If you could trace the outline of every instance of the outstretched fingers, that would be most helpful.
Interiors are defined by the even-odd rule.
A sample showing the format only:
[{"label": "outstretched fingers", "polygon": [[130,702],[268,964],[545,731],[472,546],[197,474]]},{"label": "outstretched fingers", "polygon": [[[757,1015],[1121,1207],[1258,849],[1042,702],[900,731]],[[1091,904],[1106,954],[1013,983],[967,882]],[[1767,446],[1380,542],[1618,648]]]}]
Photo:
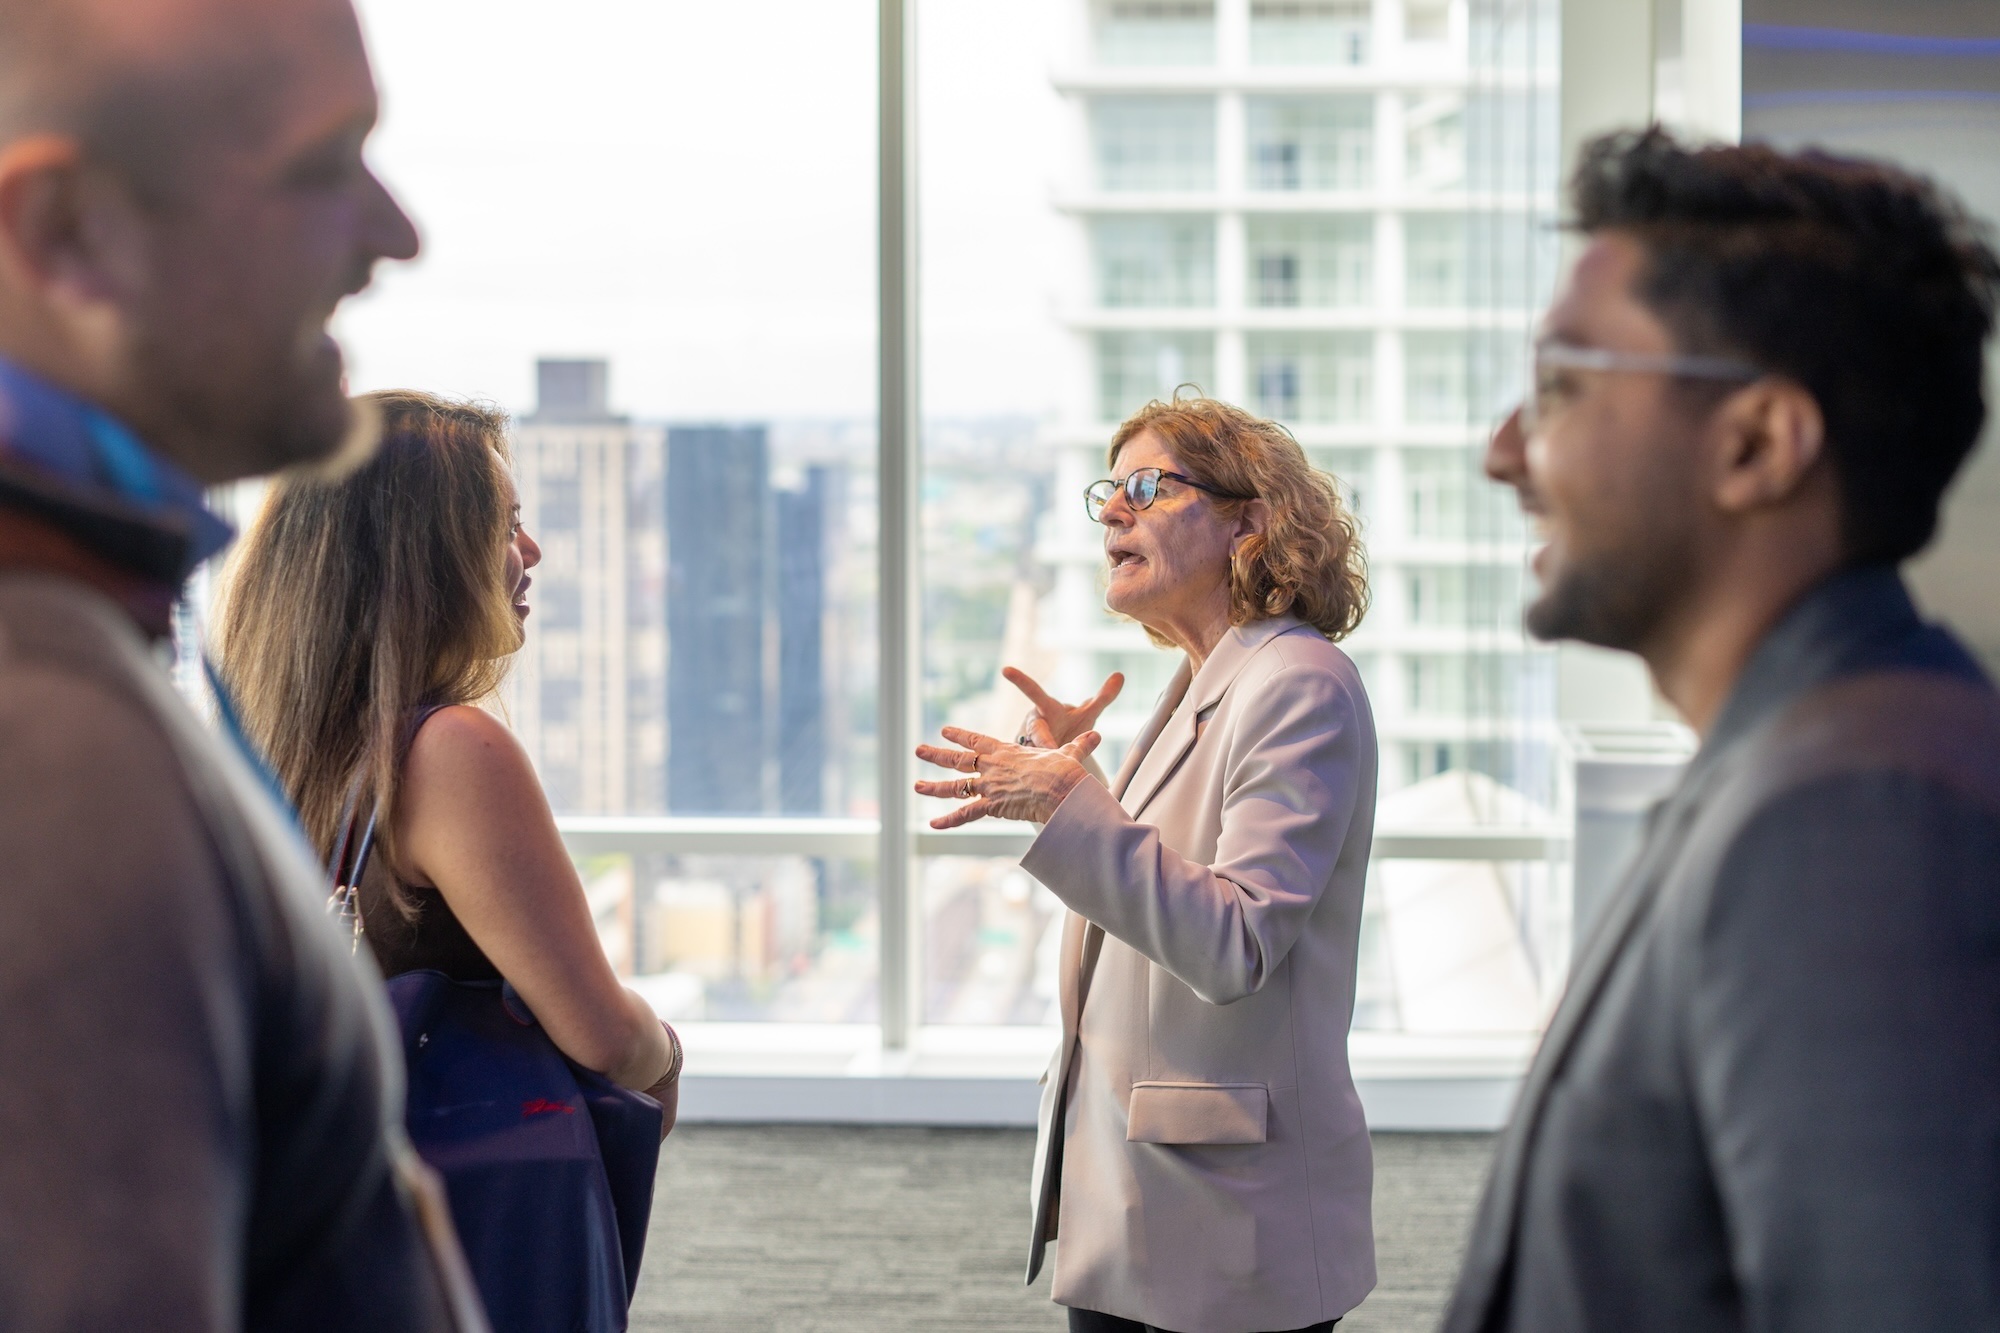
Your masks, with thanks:
[{"label": "outstretched fingers", "polygon": [[1028,698],[1032,705],[1045,715],[1062,710],[1063,706],[1051,696],[1028,674],[1015,667],[1007,666],[1002,668],[1002,675]]},{"label": "outstretched fingers", "polygon": [[[1046,718],[1072,712],[1070,708],[1053,697],[1035,680],[1019,669],[1010,666],[1002,668],[1002,676],[1017,687]],[[1125,678],[1121,672],[1112,672],[1094,697],[1074,710],[1078,719],[1089,725],[1121,693]]]},{"label": "outstretched fingers", "polygon": [[921,744],[915,748],[915,755],[924,762],[961,771],[971,771],[976,767],[977,754],[971,751]]},{"label": "outstretched fingers", "polygon": [[1122,673],[1113,672],[1106,680],[1095,697],[1088,703],[1078,710],[1079,716],[1087,725],[1094,724],[1096,719],[1118,696],[1122,689],[1125,679]]},{"label": "outstretched fingers", "polygon": [[946,725],[940,731],[945,739],[976,753],[983,754],[991,753],[1001,748],[1003,742],[991,737],[965,729]]},{"label": "outstretched fingers", "polygon": [[1080,762],[1089,756],[1101,743],[1102,735],[1094,730],[1083,734],[1061,748],[1061,752],[1074,760]]},{"label": "outstretched fingers", "polygon": [[929,826],[936,830],[945,830],[973,822],[988,815],[989,809],[987,802],[983,799],[976,799],[968,803],[931,820]]}]

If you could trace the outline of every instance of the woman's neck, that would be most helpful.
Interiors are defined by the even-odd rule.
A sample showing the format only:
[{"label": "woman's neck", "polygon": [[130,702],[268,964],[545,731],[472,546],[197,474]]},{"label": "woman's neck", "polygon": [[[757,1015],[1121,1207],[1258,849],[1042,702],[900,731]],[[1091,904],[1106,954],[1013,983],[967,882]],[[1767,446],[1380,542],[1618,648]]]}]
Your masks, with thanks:
[{"label": "woman's neck", "polygon": [[1208,657],[1231,629],[1226,592],[1219,604],[1204,608],[1204,614],[1169,619],[1151,627],[1185,652],[1189,660],[1191,673],[1198,673]]}]

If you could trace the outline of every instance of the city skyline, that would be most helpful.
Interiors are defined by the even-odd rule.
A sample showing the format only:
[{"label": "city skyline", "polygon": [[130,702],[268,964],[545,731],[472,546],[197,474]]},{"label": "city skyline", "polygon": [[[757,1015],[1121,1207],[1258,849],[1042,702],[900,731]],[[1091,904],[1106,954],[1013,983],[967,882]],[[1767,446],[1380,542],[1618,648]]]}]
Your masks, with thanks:
[{"label": "city skyline", "polygon": [[[1518,628],[1524,542],[1518,514],[1477,475],[1486,419],[1515,386],[1530,319],[1553,268],[1553,72],[1539,4],[1501,10],[1479,0],[1039,0],[994,71],[957,0],[919,4],[923,403],[917,517],[921,734],[950,722],[1011,736],[1024,705],[996,669],[1018,664],[1065,697],[1084,697],[1114,668],[1129,685],[1102,723],[1114,767],[1176,663],[1103,606],[1101,538],[1078,499],[1125,414],[1188,383],[1282,423],[1342,486],[1362,520],[1377,596],[1349,647],[1367,682],[1382,739],[1382,817],[1408,825],[1544,822],[1554,807],[1550,660]],[[701,91],[697,77],[605,144],[584,123],[633,91],[595,88],[531,134],[512,108],[481,134],[520,137],[500,215],[446,200],[436,254],[354,307],[355,376],[438,374],[434,387],[528,403],[523,374],[541,362],[534,407],[516,414],[523,515],[547,554],[511,706],[560,814],[705,820],[875,817],[877,674],[872,222],[845,232],[856,204],[872,214],[872,135],[857,132],[848,98],[872,107],[872,79],[833,89],[808,79],[776,100],[717,93],[703,144],[670,146],[672,108]],[[584,866],[609,950],[680,1016],[867,1021],[881,921],[871,868],[825,855],[759,855],[748,833],[731,855],[638,853]],[[1387,866],[1370,899],[1358,1023],[1432,1030],[1533,1026],[1540,872],[1473,865],[1438,874]],[[937,855],[912,866],[924,1023],[1046,1023],[1059,907],[1005,856]],[[383,153],[449,156],[465,108],[404,140],[392,104]],[[370,26],[394,62],[421,22],[377,7]],[[478,43],[426,91],[438,100],[477,86]],[[641,48],[689,16],[669,2],[629,36]],[[505,266],[507,236],[554,250],[520,271]],[[659,150],[644,199],[617,161]],[[787,44],[812,25],[770,38],[768,73],[782,82]],[[586,0],[583,32],[621,12],[614,0]],[[499,235],[462,252],[463,228],[492,221]],[[635,57],[621,49],[597,73],[606,84]]]}]

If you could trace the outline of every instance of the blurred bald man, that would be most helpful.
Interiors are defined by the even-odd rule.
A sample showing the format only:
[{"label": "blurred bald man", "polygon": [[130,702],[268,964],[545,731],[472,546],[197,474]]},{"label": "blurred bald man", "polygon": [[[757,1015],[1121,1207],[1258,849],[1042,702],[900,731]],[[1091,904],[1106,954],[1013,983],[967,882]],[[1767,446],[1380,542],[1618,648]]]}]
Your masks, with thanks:
[{"label": "blurred bald man", "polygon": [[377,105],[358,24],[346,0],[0,0],[0,911],[0,1326],[10,1330],[427,1330],[479,1324],[476,1306],[453,1306],[448,1225],[426,1232],[424,1185],[401,1140],[401,1076],[387,1006],[324,914],[322,876],[246,754],[214,740],[174,696],[155,653],[186,575],[230,536],[202,504],[202,485],[325,460],[367,438],[352,418],[327,320],[381,259],[415,255],[414,228],[362,161]]}]

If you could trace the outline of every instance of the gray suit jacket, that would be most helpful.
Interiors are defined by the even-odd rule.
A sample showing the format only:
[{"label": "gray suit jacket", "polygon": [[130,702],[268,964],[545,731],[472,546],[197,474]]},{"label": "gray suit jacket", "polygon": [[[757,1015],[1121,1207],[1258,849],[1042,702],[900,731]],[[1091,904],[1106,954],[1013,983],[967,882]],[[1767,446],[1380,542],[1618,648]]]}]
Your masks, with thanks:
[{"label": "gray suit jacket", "polygon": [[448,1328],[443,1291],[396,1168],[406,1156],[400,1042],[370,959],[358,959],[324,913],[325,878],[292,824],[241,757],[215,742],[180,701],[128,617],[96,593],[66,579],[0,571],[0,1075],[0,1326],[12,1331],[132,1329],[416,1332]]},{"label": "gray suit jacket", "polygon": [[1943,631],[1923,625],[1891,569],[1840,575],[1807,596],[1763,642],[1682,784],[1656,811],[1628,881],[1585,946],[1502,1141],[1445,1329],[1478,1330],[2000,1330],[2000,700],[1967,655]]},{"label": "gray suit jacket", "polygon": [[1021,864],[1069,905],[1060,977],[1064,1037],[1045,1089],[1032,1195],[1035,1211],[1030,1280],[1059,1222],[1054,1300],[1186,1333],[1230,1333],[1297,1328],[1347,1313],[1373,1287],[1370,1142],[1347,1062],[1361,904],[1373,823],[1377,748],[1366,698],[1353,662],[1324,636],[1286,616],[1233,629],[1190,680],[1185,664],[1110,789],[1088,780],[1066,797]]}]

